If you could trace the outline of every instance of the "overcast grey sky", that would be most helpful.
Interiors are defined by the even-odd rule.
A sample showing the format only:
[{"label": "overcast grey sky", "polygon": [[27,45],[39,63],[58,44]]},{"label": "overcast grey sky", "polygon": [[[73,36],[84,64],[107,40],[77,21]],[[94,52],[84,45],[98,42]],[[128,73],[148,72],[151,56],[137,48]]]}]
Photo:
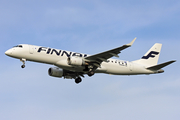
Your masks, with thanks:
[{"label": "overcast grey sky", "polygon": [[[157,120],[161,119],[166,120],[179,120],[180,116],[180,78],[179,74],[180,44],[180,1],[176,0],[128,0],[124,1],[120,0],[84,0],[68,0],[64,1],[58,0],[0,0],[0,49],[1,53],[0,86],[0,120],[7,120],[68,120],[76,119],[81,120],[90,120],[94,119],[111,120]],[[177,62],[165,68],[165,73],[156,75],[124,76],[117,76],[101,74],[97,74],[90,78],[86,76],[80,84],[76,85],[73,80],[55,78],[48,76],[47,70],[51,65],[27,62],[25,69],[21,69],[21,61],[5,56],[4,52],[13,46],[21,43],[37,45],[90,54],[94,54],[114,48],[130,42],[134,37],[138,38],[132,47],[125,50],[120,54],[120,59],[132,61],[141,58],[154,43],[162,43],[163,45],[159,61],[159,63],[165,62],[171,60],[177,60]]]}]

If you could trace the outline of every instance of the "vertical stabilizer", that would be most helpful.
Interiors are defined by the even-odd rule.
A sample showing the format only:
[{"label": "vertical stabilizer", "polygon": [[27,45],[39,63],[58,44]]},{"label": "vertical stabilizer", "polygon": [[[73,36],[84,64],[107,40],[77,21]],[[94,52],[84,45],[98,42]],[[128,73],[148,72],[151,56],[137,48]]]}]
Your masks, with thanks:
[{"label": "vertical stabilizer", "polygon": [[160,53],[162,45],[163,44],[157,43],[155,44],[154,44],[148,52],[139,60],[133,61],[134,62],[140,64],[147,65],[145,66],[150,66],[157,65]]}]

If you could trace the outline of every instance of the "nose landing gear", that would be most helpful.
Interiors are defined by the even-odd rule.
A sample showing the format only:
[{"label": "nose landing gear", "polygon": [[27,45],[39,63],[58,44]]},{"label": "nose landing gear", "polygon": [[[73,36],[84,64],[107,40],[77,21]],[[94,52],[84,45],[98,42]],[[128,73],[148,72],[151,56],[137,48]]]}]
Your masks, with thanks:
[{"label": "nose landing gear", "polygon": [[25,68],[25,63],[26,59],[20,59],[20,61],[24,63],[23,64],[21,67],[21,68]]},{"label": "nose landing gear", "polygon": [[25,65],[22,65],[21,68],[25,68]]}]

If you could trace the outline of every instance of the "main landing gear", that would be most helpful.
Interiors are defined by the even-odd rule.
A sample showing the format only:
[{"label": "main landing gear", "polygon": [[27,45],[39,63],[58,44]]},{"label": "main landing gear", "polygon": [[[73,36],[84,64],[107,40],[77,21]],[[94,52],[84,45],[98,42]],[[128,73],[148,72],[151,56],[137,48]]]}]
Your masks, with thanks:
[{"label": "main landing gear", "polygon": [[83,80],[79,77],[75,79],[75,83],[77,84],[81,82]]},{"label": "main landing gear", "polygon": [[89,77],[93,76],[95,73],[94,74],[94,69],[95,69],[93,65],[89,65],[88,68],[89,69],[88,73],[87,73]]},{"label": "main landing gear", "polygon": [[97,68],[92,65],[88,65],[87,67],[86,65],[84,71],[87,71],[87,75],[90,77],[94,75],[96,73],[94,72],[95,70]]},{"label": "main landing gear", "polygon": [[26,59],[20,59],[20,61],[24,63],[23,64],[21,67],[21,68],[25,68],[25,63]]},{"label": "main landing gear", "polygon": [[93,70],[91,68],[88,73],[87,73],[89,77],[93,76],[95,74]]}]

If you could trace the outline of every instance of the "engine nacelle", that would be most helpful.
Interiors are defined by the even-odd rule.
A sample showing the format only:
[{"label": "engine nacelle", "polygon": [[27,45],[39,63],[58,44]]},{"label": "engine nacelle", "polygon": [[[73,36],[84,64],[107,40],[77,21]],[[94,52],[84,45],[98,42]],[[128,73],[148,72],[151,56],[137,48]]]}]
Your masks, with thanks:
[{"label": "engine nacelle", "polygon": [[53,67],[49,68],[48,73],[50,76],[57,77],[61,77],[59,78],[63,77],[63,70],[57,67],[55,67],[51,68]]},{"label": "engine nacelle", "polygon": [[68,65],[81,66],[85,64],[85,62],[82,58],[75,56],[73,57],[69,57],[67,60]]}]

